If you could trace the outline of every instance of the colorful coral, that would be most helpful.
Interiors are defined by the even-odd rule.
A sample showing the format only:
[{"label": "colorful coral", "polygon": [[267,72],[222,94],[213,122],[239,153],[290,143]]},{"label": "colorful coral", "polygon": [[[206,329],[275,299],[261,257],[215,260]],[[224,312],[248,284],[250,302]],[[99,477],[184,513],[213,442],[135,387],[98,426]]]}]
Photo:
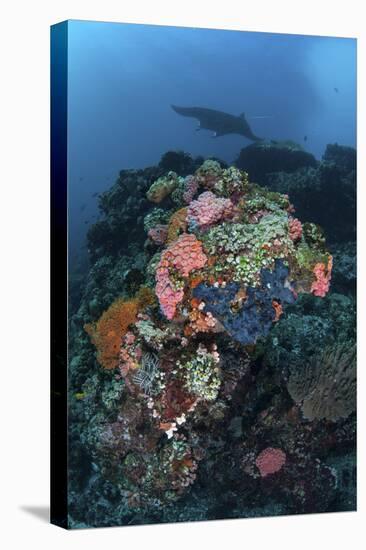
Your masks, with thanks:
[{"label": "colorful coral", "polygon": [[197,352],[193,358],[186,362],[178,362],[178,368],[181,370],[185,386],[188,392],[198,398],[209,401],[215,400],[217,396],[221,383],[219,372],[218,364],[220,360],[216,346],[210,353],[204,345],[199,345]]},{"label": "colorful coral", "polygon": [[154,227],[153,227],[148,231],[148,235],[151,240],[156,244],[158,245],[162,245],[166,242],[168,235],[168,226],[166,225],[160,224]]},{"label": "colorful coral", "polygon": [[329,259],[327,265],[323,263],[317,263],[314,267],[313,272],[316,278],[313,282],[311,286],[311,291],[315,296],[322,297],[326,295],[329,290],[332,268],[332,256],[329,256]]},{"label": "colorful coral", "polygon": [[[198,464],[212,448],[218,449],[212,466],[208,461],[202,475],[216,475],[215,465],[228,459],[220,450],[228,438],[231,447],[230,461],[238,466],[238,478],[245,500],[250,501],[255,482],[265,490],[277,487],[295,468],[291,457],[301,457],[303,441],[309,436],[306,429],[293,430],[296,423],[347,418],[355,408],[344,403],[354,386],[353,356],[343,352],[333,357],[322,357],[323,375],[318,363],[304,369],[311,382],[303,389],[304,374],[296,376],[284,357],[278,369],[252,360],[268,340],[267,335],[278,332],[281,324],[292,320],[291,314],[283,315],[288,304],[296,305],[301,294],[313,294],[312,301],[328,294],[332,263],[319,227],[293,218],[293,208],[287,195],[269,191],[249,182],[248,174],[234,167],[224,168],[216,161],[208,160],[191,175],[183,178],[172,172],[156,180],[147,193],[148,200],[168,206],[144,212],[143,223],[149,238],[144,247],[146,280],[132,301],[117,300],[103,314],[97,323],[87,325],[86,329],[97,349],[98,362],[105,368],[118,367],[109,386],[110,392],[82,384],[74,400],[80,408],[94,391],[95,399],[101,399],[109,415],[107,419],[98,417],[90,428],[90,441],[96,442],[95,461],[102,464],[103,474],[123,494],[129,510],[162,510],[187,492],[199,473]],[[332,489],[335,482],[328,468],[305,465]],[[304,508],[313,494],[306,485],[304,493],[310,497],[297,497]],[[330,386],[337,397],[334,405],[326,391]],[[213,426],[219,426],[220,436],[212,441]],[[266,447],[269,441],[277,441],[278,447]],[[340,388],[335,390],[336,380],[340,381]],[[290,493],[292,480],[285,488]],[[157,252],[151,241],[161,247]]]},{"label": "colorful coral", "polygon": [[118,365],[121,340],[126,333],[129,326],[136,321],[139,305],[138,300],[125,300],[119,298],[104,312],[99,320],[95,323],[86,324],[84,328],[89,335],[93,344],[97,349],[97,358],[102,367],[106,369],[115,369]]},{"label": "colorful coral", "polygon": [[292,218],[292,216],[289,220],[289,234],[290,238],[294,241],[301,239],[302,235],[302,226],[301,221],[296,218]]},{"label": "colorful coral", "polygon": [[183,234],[169,247],[164,251],[157,267],[156,276],[156,293],[159,300],[162,311],[168,319],[172,319],[175,314],[177,305],[181,302],[184,296],[184,278],[187,278],[192,271],[202,268],[207,263],[207,257],[203,252],[201,242],[193,235]]},{"label": "colorful coral", "polygon": [[186,177],[185,180],[184,186],[183,199],[186,204],[190,204],[198,190],[199,186],[199,182],[198,178],[191,175]]},{"label": "colorful coral", "polygon": [[148,191],[146,195],[148,200],[155,203],[159,203],[163,201],[166,197],[170,195],[179,184],[181,177],[180,179],[174,171],[170,171],[167,175],[159,178],[152,184]]},{"label": "colorful coral", "polygon": [[278,472],[282,469],[286,462],[286,455],[282,449],[276,448],[268,447],[261,452],[257,457],[255,463],[259,471],[262,478],[274,474]]},{"label": "colorful coral", "polygon": [[234,210],[233,204],[230,199],[219,198],[210,191],[206,191],[199,196],[197,200],[193,200],[189,205],[187,215],[188,224],[191,231],[197,229],[204,231],[217,222],[222,220],[226,220],[233,216]]},{"label": "colorful coral", "polygon": [[181,233],[186,232],[187,228],[187,219],[186,221],[187,213],[187,208],[181,208],[174,213],[169,220],[167,238],[167,243],[169,244],[176,240]]}]

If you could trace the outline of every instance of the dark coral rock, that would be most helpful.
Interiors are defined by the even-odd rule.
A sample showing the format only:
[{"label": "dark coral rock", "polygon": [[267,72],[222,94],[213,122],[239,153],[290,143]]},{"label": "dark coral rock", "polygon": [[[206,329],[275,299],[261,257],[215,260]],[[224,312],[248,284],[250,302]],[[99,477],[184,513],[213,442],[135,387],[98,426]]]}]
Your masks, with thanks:
[{"label": "dark coral rock", "polygon": [[356,291],[357,269],[356,257],[357,249],[356,242],[354,241],[334,245],[329,249],[333,256],[333,265],[331,286],[333,291],[340,293],[350,294],[354,295]]},{"label": "dark coral rock", "polygon": [[234,164],[239,168],[248,172],[251,180],[264,185],[267,185],[267,174],[274,172],[282,172],[291,173],[301,168],[308,167],[317,167],[317,162],[314,156],[306,151],[299,145],[293,142],[288,142],[264,141],[249,145],[241,150],[239,155]]},{"label": "dark coral rock", "polygon": [[[328,159],[332,158],[329,154],[324,156],[324,160],[315,168],[311,167],[303,168],[291,174],[283,172],[268,174],[266,185],[273,190],[288,194],[291,202],[296,206],[296,214],[301,220],[315,223],[321,225],[325,232],[328,243],[355,240],[356,224],[356,177],[354,168],[348,169],[353,163],[349,161],[348,154],[344,154],[348,160],[340,164],[338,157],[336,162]],[[337,146],[338,155],[340,151],[351,149]],[[342,223],[336,223],[335,220],[342,220]]]},{"label": "dark coral rock", "polygon": [[233,310],[233,304],[240,287],[238,283],[230,283],[224,287],[210,287],[202,283],[196,287],[193,292],[194,297],[203,299],[206,305],[205,309],[213,314],[223,325],[232,338],[243,344],[254,344],[258,337],[267,335],[275,318],[275,311],[272,304],[273,299],[282,303],[292,303],[296,300],[287,283],[288,270],[281,261],[276,260],[275,270],[261,269],[261,284],[260,288],[248,287],[246,300],[241,308],[237,311]]},{"label": "dark coral rock", "polygon": [[356,171],[356,165],[357,157],[355,148],[345,146],[341,146],[336,143],[334,144],[328,144],[325,152],[322,158],[325,161],[334,163],[340,171],[341,170],[345,175],[352,171]]},{"label": "dark coral rock", "polygon": [[175,172],[181,176],[185,176],[194,172],[203,161],[203,157],[198,157],[194,160],[189,154],[182,151],[168,151],[162,156],[158,166],[163,170],[164,173],[171,171]]}]

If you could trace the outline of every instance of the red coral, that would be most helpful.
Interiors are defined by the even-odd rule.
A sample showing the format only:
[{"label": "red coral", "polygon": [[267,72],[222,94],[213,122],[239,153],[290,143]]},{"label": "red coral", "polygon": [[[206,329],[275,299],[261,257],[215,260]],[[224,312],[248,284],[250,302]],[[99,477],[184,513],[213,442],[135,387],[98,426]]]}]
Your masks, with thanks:
[{"label": "red coral", "polygon": [[172,319],[175,314],[177,305],[183,300],[184,294],[184,287],[174,284],[171,277],[173,272],[186,279],[193,270],[202,268],[207,263],[207,256],[203,253],[201,242],[193,235],[183,234],[169,247],[163,252],[156,272],[156,294],[159,300],[162,311],[168,319]]},{"label": "red coral", "polygon": [[286,461],[286,454],[281,449],[268,447],[261,452],[257,457],[255,463],[260,472],[261,477],[265,477],[269,475],[273,474],[281,470],[284,465]]},{"label": "red coral", "polygon": [[198,199],[191,202],[188,208],[188,213],[187,217],[188,223],[191,228],[198,228],[205,231],[207,229],[218,221],[228,219],[232,217],[234,213],[234,206],[230,199],[219,198],[210,191],[206,191],[199,196]]},{"label": "red coral", "polygon": [[311,291],[315,296],[322,297],[326,295],[329,290],[332,268],[332,256],[329,256],[328,263],[326,266],[324,263],[317,263],[314,268],[313,272],[316,278],[313,282],[311,286]]},{"label": "red coral", "polygon": [[296,218],[290,217],[289,222],[289,235],[292,241],[296,241],[302,238],[302,225],[300,221]]}]

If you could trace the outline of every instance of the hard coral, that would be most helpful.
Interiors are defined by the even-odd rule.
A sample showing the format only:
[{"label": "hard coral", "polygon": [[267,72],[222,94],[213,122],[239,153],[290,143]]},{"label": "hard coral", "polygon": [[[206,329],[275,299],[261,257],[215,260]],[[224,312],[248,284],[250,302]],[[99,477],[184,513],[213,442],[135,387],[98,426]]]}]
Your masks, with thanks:
[{"label": "hard coral", "polygon": [[171,171],[166,175],[168,176],[161,177],[152,184],[146,195],[148,200],[155,203],[159,203],[163,201],[166,197],[172,193],[179,183],[179,178],[175,172]]},{"label": "hard coral", "polygon": [[92,342],[97,348],[97,358],[102,367],[106,369],[113,369],[118,366],[120,347],[122,337],[126,334],[129,325],[135,322],[137,317],[139,302],[135,299],[126,301],[121,298],[119,298],[104,312],[99,320],[95,323],[86,324],[84,328],[89,335]]},{"label": "hard coral", "polygon": [[206,191],[199,196],[198,199],[191,202],[188,208],[187,218],[189,226],[191,230],[198,229],[204,231],[219,221],[228,219],[232,217],[234,209],[233,204],[230,199],[219,198],[210,191]]},{"label": "hard coral", "polygon": [[281,470],[284,465],[286,461],[286,455],[281,449],[277,448],[268,447],[261,452],[257,457],[255,463],[260,472],[261,477],[263,478],[269,475],[276,473]]},{"label": "hard coral", "polygon": [[[202,244],[194,235],[190,235],[185,233],[178,238],[174,243],[163,252],[156,272],[156,294],[159,300],[162,311],[168,319],[172,319],[176,311],[176,307],[182,300],[184,296],[184,278],[187,278],[193,270],[202,268],[207,263],[207,258],[202,249]],[[174,281],[174,275],[179,279]]]}]

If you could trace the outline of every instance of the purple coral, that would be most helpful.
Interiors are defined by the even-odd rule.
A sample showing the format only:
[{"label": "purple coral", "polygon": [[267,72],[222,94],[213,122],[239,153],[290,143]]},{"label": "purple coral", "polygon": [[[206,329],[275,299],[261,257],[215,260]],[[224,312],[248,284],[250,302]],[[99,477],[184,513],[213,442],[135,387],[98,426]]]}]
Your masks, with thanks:
[{"label": "purple coral", "polygon": [[220,221],[231,218],[234,212],[234,206],[230,199],[219,198],[210,191],[206,191],[199,196],[197,200],[194,200],[189,204],[187,218],[188,223],[191,230],[197,229],[206,230],[217,222]]},{"label": "purple coral", "polygon": [[199,187],[199,183],[198,179],[191,175],[185,178],[185,189],[183,193],[183,200],[184,200],[186,204],[190,204]]}]

